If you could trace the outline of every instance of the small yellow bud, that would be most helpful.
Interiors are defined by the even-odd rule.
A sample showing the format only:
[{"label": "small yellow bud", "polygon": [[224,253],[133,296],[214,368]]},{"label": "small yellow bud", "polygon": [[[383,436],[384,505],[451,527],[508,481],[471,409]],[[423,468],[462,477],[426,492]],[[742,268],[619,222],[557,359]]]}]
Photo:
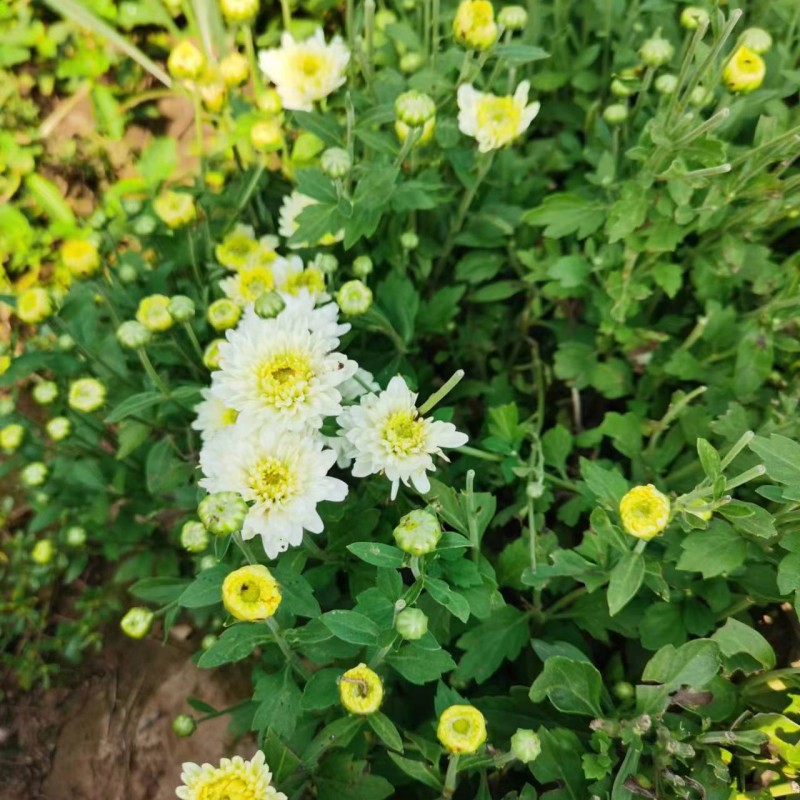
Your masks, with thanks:
[{"label": "small yellow bud", "polygon": [[341,703],[346,710],[356,715],[367,715],[375,712],[380,708],[384,695],[384,690],[380,677],[365,664],[361,663],[343,674],[339,682],[339,690]]},{"label": "small yellow bud", "polygon": [[453,24],[453,30],[456,40],[467,48],[477,50],[485,50],[492,46],[498,37],[498,28],[494,18],[494,10],[492,4],[486,0],[462,0],[458,8]]},{"label": "small yellow bud", "polygon": [[626,493],[620,503],[619,511],[625,530],[630,534],[641,539],[648,540],[662,533],[669,523],[671,506],[669,499],[652,485],[649,484],[635,487]]},{"label": "small yellow bud", "polygon": [[227,575],[222,586],[222,600],[227,611],[236,619],[248,621],[262,620],[272,617],[281,603],[281,592],[276,580],[265,566],[258,564],[241,567]]},{"label": "small yellow bud", "polygon": [[66,268],[73,276],[83,278],[89,277],[96,273],[100,265],[100,257],[97,249],[91,241],[83,239],[70,239],[62,242],[60,254],[62,262]]},{"label": "small yellow bud", "polygon": [[174,322],[169,310],[170,298],[164,295],[158,294],[154,294],[142,299],[139,304],[136,315],[136,320],[148,330],[154,332],[163,332],[170,329],[173,326]]},{"label": "small yellow bud", "polygon": [[184,40],[173,48],[167,60],[167,67],[171,75],[182,80],[194,80],[201,74],[205,64],[205,58],[202,52],[190,41]]},{"label": "small yellow bud", "polygon": [[474,707],[469,705],[454,705],[447,708],[440,717],[437,729],[437,736],[442,745],[449,751],[456,754],[471,754],[476,752],[485,741],[487,736],[485,719],[482,713]]},{"label": "small yellow bud", "polygon": [[238,51],[233,51],[221,60],[219,66],[221,76],[226,85],[230,87],[238,86],[244,83],[249,77],[249,63],[246,57]]},{"label": "small yellow bud", "polygon": [[762,84],[766,73],[766,67],[764,61],[756,52],[745,46],[740,46],[734,53],[724,69],[722,77],[724,84],[731,92],[742,93],[747,93],[759,88]]}]

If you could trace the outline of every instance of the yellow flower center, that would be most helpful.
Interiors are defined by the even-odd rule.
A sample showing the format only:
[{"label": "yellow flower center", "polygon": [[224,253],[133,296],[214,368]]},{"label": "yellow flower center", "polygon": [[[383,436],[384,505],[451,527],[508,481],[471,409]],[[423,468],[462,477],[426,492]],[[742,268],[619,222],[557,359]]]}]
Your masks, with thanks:
[{"label": "yellow flower center", "polygon": [[307,77],[314,77],[324,68],[324,59],[320,54],[306,52],[304,53],[298,53],[294,56],[293,63],[293,69]]},{"label": "yellow flower center", "polygon": [[255,301],[261,294],[272,289],[274,285],[273,277],[269,269],[263,266],[256,266],[241,273],[241,281],[240,288],[242,296],[249,301]]},{"label": "yellow flower center", "polygon": [[221,774],[200,787],[196,795],[197,800],[256,800],[256,789],[244,778],[238,775]]},{"label": "yellow flower center", "polygon": [[260,598],[260,587],[254,583],[243,582],[239,589],[239,596],[242,601],[249,604],[257,603]]},{"label": "yellow flower center", "polygon": [[325,283],[324,276],[321,271],[313,267],[309,267],[303,271],[289,277],[286,286],[285,291],[290,294],[295,295],[302,289],[307,289],[311,295],[322,293],[325,289]]},{"label": "yellow flower center", "polygon": [[471,726],[469,721],[465,719],[458,719],[453,723],[452,727],[455,732],[462,735],[466,735],[470,732]]},{"label": "yellow flower center", "polygon": [[286,464],[276,459],[267,457],[261,459],[250,469],[248,477],[248,484],[257,497],[259,501],[271,507],[283,503],[291,497],[295,489],[295,481],[291,470]]},{"label": "yellow flower center", "polygon": [[424,421],[418,418],[410,411],[399,411],[391,414],[388,418],[383,431],[383,438],[393,453],[397,455],[407,455],[418,452],[423,448],[425,440],[425,428]]},{"label": "yellow flower center", "polygon": [[521,120],[521,111],[511,96],[499,97],[483,97],[478,103],[477,112],[478,127],[488,133],[492,138],[504,143],[510,141],[516,136]]},{"label": "yellow flower center", "polygon": [[308,355],[299,351],[288,351],[277,355],[257,367],[258,388],[264,401],[269,405],[280,408],[290,407],[305,399],[311,381],[315,374]]}]

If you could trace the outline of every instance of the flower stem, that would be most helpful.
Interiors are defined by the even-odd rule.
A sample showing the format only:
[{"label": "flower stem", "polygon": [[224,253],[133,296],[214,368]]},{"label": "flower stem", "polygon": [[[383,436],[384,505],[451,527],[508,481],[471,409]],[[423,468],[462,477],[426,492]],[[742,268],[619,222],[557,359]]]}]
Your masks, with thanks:
[{"label": "flower stem", "polygon": [[291,648],[283,636],[277,622],[273,617],[269,617],[264,621],[272,633],[275,642],[285,657],[287,662],[296,672],[302,679],[307,681],[312,676],[309,671],[302,663],[295,652]]},{"label": "flower stem", "polygon": [[465,374],[463,369],[459,369],[447,380],[443,386],[431,395],[428,399],[418,410],[421,417],[430,411],[450,393],[461,380]]},{"label": "flower stem", "polygon": [[170,393],[169,389],[155,369],[145,349],[140,347],[136,350],[140,360],[146,372],[154,384],[165,397],[169,398]]},{"label": "flower stem", "polygon": [[442,796],[443,800],[450,800],[454,795],[456,788],[459,755],[454,753],[449,755],[449,759]]}]

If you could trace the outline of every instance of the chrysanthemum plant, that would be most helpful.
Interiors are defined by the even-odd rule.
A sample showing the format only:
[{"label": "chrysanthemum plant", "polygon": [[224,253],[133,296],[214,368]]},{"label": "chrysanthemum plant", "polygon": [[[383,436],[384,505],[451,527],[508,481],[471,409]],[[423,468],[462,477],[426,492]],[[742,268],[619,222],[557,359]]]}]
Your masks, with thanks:
[{"label": "chrysanthemum plant", "polygon": [[2,382],[20,390],[52,380],[59,394],[28,421],[22,403],[6,410],[0,441],[24,484],[30,558],[55,570],[67,526],[83,525],[91,553],[118,564],[117,579],[137,601],[120,623],[132,638],[168,633],[179,617],[196,626],[197,666],[208,670],[238,661],[250,669],[254,693],[229,710],[189,697],[194,719],[176,719],[175,732],[189,736],[198,722],[229,712],[233,732],[256,734],[254,759],[185,766],[181,798],[507,798],[753,798],[790,795],[800,766],[795,602],[800,588],[800,449],[797,417],[798,193],[797,14],[794,2],[775,2],[745,31],[741,11],[553,3],[497,8],[487,1],[347,4],[342,18],[283,1],[280,22],[253,3],[226,0],[208,19],[181,15],[167,63],[172,89],[194,102],[198,164],[192,181],[175,174],[171,143],[157,139],[139,159],[137,183],[113,186],[105,214],[93,218],[94,252],[65,245],[60,258],[75,279],[69,291],[18,298],[17,316],[39,330],[22,337]]}]

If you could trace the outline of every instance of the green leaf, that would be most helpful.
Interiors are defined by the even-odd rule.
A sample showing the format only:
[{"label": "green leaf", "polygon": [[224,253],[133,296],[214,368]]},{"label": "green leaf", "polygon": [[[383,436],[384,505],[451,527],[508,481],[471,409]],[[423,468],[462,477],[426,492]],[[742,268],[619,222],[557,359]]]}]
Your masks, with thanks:
[{"label": "green leaf", "polygon": [[385,715],[379,711],[367,715],[368,723],[375,733],[384,744],[391,749],[403,753],[403,748],[402,739],[397,729],[391,720]]},{"label": "green leaf", "polygon": [[725,575],[737,569],[744,563],[746,552],[746,543],[738,533],[727,523],[721,520],[713,520],[707,530],[696,531],[685,536],[681,543],[683,551],[677,563],[677,570],[701,573],[706,579],[721,575]]},{"label": "green leaf", "polygon": [[235,625],[225,630],[213,645],[201,655],[197,663],[199,668],[208,669],[228,663],[236,662],[248,657],[257,646],[270,641],[271,633],[265,626],[254,623],[244,622]]},{"label": "green leaf", "polygon": [[332,610],[319,617],[320,621],[330,630],[332,634],[343,641],[360,645],[376,645],[380,632],[376,624],[366,616],[358,612],[346,610]]},{"label": "green leaf", "polygon": [[700,438],[697,441],[697,449],[701,464],[706,475],[712,482],[720,475],[721,469],[721,459],[719,453],[706,439]]},{"label": "green leaf", "polygon": [[734,370],[734,378],[733,387],[738,399],[743,400],[750,398],[756,390],[760,388],[769,376],[773,366],[773,344],[771,332],[753,326],[746,330],[739,343]]},{"label": "green leaf", "polygon": [[512,44],[500,44],[495,46],[493,50],[494,55],[516,65],[521,65],[532,62],[549,58],[551,54],[539,47],[535,46],[514,43]]},{"label": "green leaf", "polygon": [[507,605],[493,612],[487,620],[460,637],[457,643],[458,647],[466,651],[462,657],[454,674],[455,679],[465,682],[474,680],[480,685],[495,673],[504,660],[513,661],[517,658],[529,639],[528,616],[512,606]]},{"label": "green leaf", "polygon": [[594,462],[581,457],[580,462],[581,474],[587,486],[596,499],[607,508],[614,510],[618,509],[620,500],[628,490],[628,484],[624,477],[614,469],[607,469]]},{"label": "green leaf", "polygon": [[397,767],[414,780],[432,789],[437,792],[441,792],[443,787],[439,773],[425,763],[403,757],[391,751],[388,754]]},{"label": "green leaf", "polygon": [[639,553],[629,552],[620,559],[611,572],[607,595],[607,599],[610,616],[618,614],[637,593],[643,581],[645,573],[645,564],[643,556]]},{"label": "green leaf", "polygon": [[255,683],[254,700],[261,701],[252,719],[252,730],[264,732],[270,729],[284,739],[291,737],[294,732],[300,711],[301,693],[295,683],[291,667],[287,664],[278,672],[271,675],[262,675],[257,678]]},{"label": "green leaf", "polygon": [[322,754],[330,749],[347,746],[361,728],[364,723],[363,717],[356,715],[351,715],[335,720],[324,727],[311,742],[302,753],[302,763],[308,769],[313,768]]},{"label": "green leaf", "polygon": [[765,466],[769,477],[779,483],[789,485],[800,485],[800,445],[787,437],[774,433],[768,438],[757,436],[750,442],[749,446],[759,457]]},{"label": "green leaf", "polygon": [[779,590],[782,595],[788,595],[800,589],[800,552],[792,552],[782,558],[778,566],[777,582]]},{"label": "green leaf", "polygon": [[598,229],[605,221],[605,209],[599,204],[568,193],[550,194],[540,206],[525,213],[521,219],[528,224],[545,226],[544,235],[551,238],[559,238],[575,233],[579,239],[584,239]]},{"label": "green leaf", "polygon": [[304,687],[303,696],[301,700],[301,707],[306,711],[322,711],[339,703],[339,696],[338,683],[343,671],[338,668],[320,669],[313,673]]},{"label": "green leaf", "polygon": [[377,567],[399,568],[404,564],[405,557],[404,553],[398,548],[391,545],[375,542],[357,542],[347,546],[348,550],[363,561]]},{"label": "green leaf", "polygon": [[407,278],[401,275],[397,271],[393,271],[378,287],[376,293],[376,301],[388,319],[403,341],[407,343],[411,341],[414,331],[414,325],[420,302],[419,295],[412,282]]},{"label": "green leaf", "polygon": [[162,396],[160,392],[142,392],[127,397],[108,414],[104,420],[106,424],[113,424],[122,420],[131,415],[137,414],[142,411],[162,401]]},{"label": "green leaf", "polygon": [[711,681],[717,674],[721,665],[720,649],[717,643],[709,639],[698,639],[686,643],[677,648],[671,645],[664,646],[652,657],[643,670],[642,680],[664,684],[670,692],[684,686],[701,688]]},{"label": "green leaf", "polygon": [[741,669],[747,673],[762,669],[769,670],[775,668],[776,658],[774,650],[767,640],[753,628],[733,618],[729,618],[724,625],[712,635],[711,639],[718,644],[721,652],[728,660],[728,672],[732,672],[736,669]]},{"label": "green leaf", "polygon": [[424,581],[425,588],[432,598],[438,603],[446,608],[455,616],[463,622],[468,621],[470,614],[470,609],[468,601],[460,594],[452,590],[445,581],[436,578],[426,577]]},{"label": "green leaf", "polygon": [[221,590],[224,579],[232,571],[229,565],[221,564],[203,571],[194,580],[183,592],[178,599],[179,604],[184,607],[193,608],[199,608],[217,604],[222,602]]},{"label": "green leaf", "polygon": [[414,684],[421,685],[439,679],[444,673],[454,669],[456,665],[449,653],[444,649],[432,650],[425,649],[418,644],[412,642],[402,646],[399,651],[388,656],[386,660],[402,677]]},{"label": "green leaf", "polygon": [[316,618],[322,613],[318,602],[315,597],[313,588],[304,577],[285,565],[279,563],[271,570],[280,585],[282,596],[282,606],[294,615],[309,618]]},{"label": "green leaf", "polygon": [[530,699],[534,702],[541,702],[547,697],[555,708],[565,713],[601,717],[603,712],[600,703],[600,697],[602,689],[602,678],[599,672],[592,664],[581,661],[576,661],[563,656],[553,656],[545,662],[543,671],[536,679],[530,689]]},{"label": "green leaf", "polygon": [[152,603],[163,605],[173,602],[179,597],[190,583],[187,579],[168,577],[154,577],[142,579],[130,586],[128,590],[134,597]]},{"label": "green leaf", "polygon": [[585,750],[575,733],[566,729],[541,726],[538,731],[542,748],[540,756],[529,766],[539,784],[557,784],[562,789],[547,793],[555,800],[585,800],[590,794],[587,789],[581,762],[581,757]]},{"label": "green leaf", "polygon": [[178,164],[177,147],[175,140],[169,137],[157,137],[150,142],[142,152],[137,165],[137,172],[151,188],[156,188],[173,174]]}]

